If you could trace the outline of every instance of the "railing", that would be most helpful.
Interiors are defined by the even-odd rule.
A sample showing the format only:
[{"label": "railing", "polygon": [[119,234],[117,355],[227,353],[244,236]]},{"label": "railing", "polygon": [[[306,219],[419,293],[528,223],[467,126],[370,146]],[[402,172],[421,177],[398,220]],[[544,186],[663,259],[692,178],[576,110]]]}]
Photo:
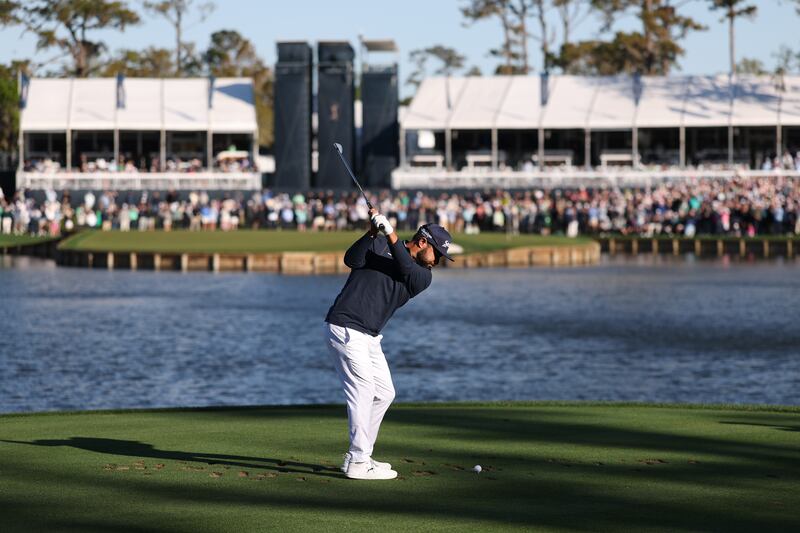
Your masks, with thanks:
[{"label": "railing", "polygon": [[100,172],[85,173],[75,172],[64,172],[48,173],[19,171],[17,175],[17,187],[26,189],[85,190],[113,189],[118,190],[164,190],[171,189],[180,190],[197,189],[220,190],[256,190],[262,187],[260,172],[204,172],[188,173],[172,172],[150,173]]},{"label": "railing", "polygon": [[731,179],[735,177],[800,177],[800,170],[770,170],[718,169],[707,168],[695,169],[644,169],[636,170],[629,167],[609,167],[586,170],[576,167],[558,168],[542,171],[537,170],[529,171],[493,170],[484,168],[474,169],[465,168],[458,171],[450,171],[431,168],[399,168],[392,172],[392,187],[397,189],[414,188],[430,189],[495,187],[504,188],[516,188],[538,186],[622,185],[631,186],[648,186],[659,182],[700,178]]}]

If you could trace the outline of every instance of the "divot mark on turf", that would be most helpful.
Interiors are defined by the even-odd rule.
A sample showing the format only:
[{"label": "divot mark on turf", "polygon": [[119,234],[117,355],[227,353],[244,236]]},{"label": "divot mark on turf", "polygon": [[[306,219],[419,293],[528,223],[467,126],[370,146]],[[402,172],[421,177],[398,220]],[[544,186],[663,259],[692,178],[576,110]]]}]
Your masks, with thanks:
[{"label": "divot mark on turf", "polygon": [[249,476],[248,472],[244,471],[240,471],[238,474],[239,477],[247,477]]},{"label": "divot mark on turf", "polygon": [[296,480],[302,482],[307,481],[307,479],[306,478],[301,476],[301,477],[296,478]]},{"label": "divot mark on turf", "polygon": [[452,470],[460,471],[464,471],[466,469],[463,467],[458,465],[452,464],[443,464],[441,465]]},{"label": "divot mark on turf", "polygon": [[211,478],[219,478],[223,476],[223,473],[214,471],[209,474]]},{"label": "divot mark on turf", "polygon": [[411,459],[405,458],[403,458],[402,461],[406,463],[414,463],[415,461]]},{"label": "divot mark on turf", "polygon": [[663,464],[667,464],[667,461],[660,459],[641,459],[637,462],[649,465]]},{"label": "divot mark on turf", "polygon": [[159,470],[163,469],[165,466],[165,464],[161,463],[155,465],[155,468]]},{"label": "divot mark on turf", "polygon": [[436,473],[432,471],[428,470],[419,470],[417,471],[413,471],[412,474],[416,476],[427,476],[436,475]]}]

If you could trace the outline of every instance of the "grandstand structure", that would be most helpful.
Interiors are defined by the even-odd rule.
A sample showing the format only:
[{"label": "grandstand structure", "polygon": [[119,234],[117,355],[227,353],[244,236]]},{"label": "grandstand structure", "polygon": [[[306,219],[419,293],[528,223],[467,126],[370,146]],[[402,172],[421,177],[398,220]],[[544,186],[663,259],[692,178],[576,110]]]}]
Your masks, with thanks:
[{"label": "grandstand structure", "polygon": [[17,172],[17,186],[26,189],[259,189],[262,182],[256,164],[258,157],[258,131],[252,81],[247,78],[117,78],[75,79],[34,78],[22,90],[19,150],[21,155]]},{"label": "grandstand structure", "polygon": [[798,175],[800,165],[800,76],[620,76],[598,77],[544,74],[539,76],[441,77],[424,79],[410,105],[400,113],[400,166],[391,174],[394,188],[420,187],[525,186],[546,182],[606,179],[627,182],[696,176],[730,177],[734,175]]}]

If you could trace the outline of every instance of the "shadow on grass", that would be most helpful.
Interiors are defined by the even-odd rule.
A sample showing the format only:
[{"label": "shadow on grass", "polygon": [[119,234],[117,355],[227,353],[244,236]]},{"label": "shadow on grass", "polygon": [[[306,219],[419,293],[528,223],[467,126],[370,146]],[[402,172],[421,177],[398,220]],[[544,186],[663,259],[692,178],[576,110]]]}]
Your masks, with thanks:
[{"label": "shadow on grass", "polygon": [[210,465],[232,466],[257,469],[272,470],[283,473],[298,473],[328,477],[341,478],[346,477],[336,468],[323,465],[290,461],[280,459],[195,452],[160,450],[151,445],[137,441],[86,437],[72,437],[68,439],[56,440],[38,440],[30,442],[0,439],[1,442],[49,447],[65,446],[87,451],[118,456],[126,456],[138,458],[146,458],[177,461],[182,462],[198,462]]},{"label": "shadow on grass", "polygon": [[[280,478],[270,485],[232,484],[213,486],[194,482],[138,477],[104,477],[68,465],[51,470],[35,465],[0,460],[4,477],[17,480],[36,475],[37,482],[59,487],[59,494],[81,493],[92,488],[116,497],[118,502],[152,502],[161,523],[166,525],[178,515],[206,513],[218,520],[234,521],[241,506],[270,520],[277,516],[287,517],[300,527],[322,520],[331,530],[347,529],[350,519],[373,515],[375,529],[388,520],[398,529],[452,527],[460,520],[496,528],[523,527],[581,531],[626,530],[695,531],[702,528],[722,531],[793,530],[800,520],[800,501],[797,493],[786,489],[798,478],[800,458],[792,435],[757,428],[791,428],[791,416],[745,413],[740,416],[710,411],[692,419],[692,429],[674,425],[681,417],[660,420],[657,414],[604,411],[567,411],[541,409],[461,408],[405,408],[390,410],[382,447],[393,457],[424,458],[433,475],[380,484],[343,482],[329,484],[284,482]],[[46,447],[65,447],[105,454],[259,468],[266,462],[272,470],[341,478],[312,464],[246,456],[160,450],[138,441],[83,437],[56,440],[38,440],[21,444]],[[54,506],[64,510],[58,524],[66,524],[69,516],[79,525],[85,517],[70,509],[70,499],[50,493],[40,497],[36,491],[33,499],[0,492],[0,507],[15,509],[16,516],[46,525],[55,523],[41,511]],[[288,409],[279,412],[251,410],[201,413],[209,417],[238,415],[258,423],[278,423],[289,416],[299,421],[337,416],[345,425],[344,409]],[[498,467],[497,471],[478,476],[462,471],[443,470],[444,463],[471,466],[476,458]],[[719,432],[720,424],[753,425],[752,431]],[[562,447],[573,459],[548,460],[549,454],[559,454]],[[591,463],[604,453],[617,458],[601,465]],[[125,527],[124,517],[108,519],[109,530],[118,522]],[[640,460],[657,459],[668,453],[667,462],[644,463]],[[685,459],[701,455],[699,464],[691,464]],[[403,465],[401,474],[418,466]],[[315,445],[313,437],[300,447]]]},{"label": "shadow on grass", "polygon": [[[253,513],[262,515],[262,523],[289,522],[294,530],[323,530],[330,531],[353,530],[352,517],[364,528],[364,516],[372,517],[371,528],[378,529],[390,522],[396,530],[446,528],[484,531],[520,528],[589,531],[696,531],[700,530],[737,531],[789,531],[797,522],[797,511],[790,508],[792,496],[782,496],[785,507],[768,510],[737,502],[724,495],[702,490],[703,498],[691,497],[693,490],[676,491],[669,478],[660,480],[662,492],[651,490],[654,479],[629,479],[628,466],[615,465],[603,470],[605,480],[552,464],[549,471],[538,471],[535,477],[497,474],[496,480],[464,473],[421,478],[416,482],[360,483],[344,481],[336,485],[281,483],[266,485],[230,484],[214,486],[193,482],[161,480],[158,484],[144,477],[105,477],[82,470],[35,468],[36,475],[59,490],[58,497],[17,498],[0,493],[0,509],[10,518],[13,532],[17,524],[42,526],[41,530],[74,530],[86,524],[88,510],[76,509],[69,495],[93,491],[115,497],[111,507],[133,504],[147,510],[151,524],[158,524],[141,530],[168,531],[179,517],[205,521],[204,530],[237,531],[237,521]],[[112,530],[139,531],[132,516],[106,512],[99,508],[95,531]],[[32,475],[29,465],[3,465],[3,474],[19,479]],[[452,461],[468,461],[468,453],[451,454]],[[621,478],[642,490],[625,489],[620,483]],[[184,522],[187,532],[193,526]],[[465,521],[463,529],[455,524]]]},{"label": "shadow on grass", "polygon": [[761,423],[743,422],[739,422],[721,421],[720,424],[733,425],[749,426],[760,427],[766,427],[771,428],[776,430],[794,432],[800,432],[800,425],[792,425],[770,424]]},{"label": "shadow on grass", "polygon": [[[474,408],[446,407],[438,408],[434,406],[424,408],[400,407],[388,411],[385,423],[413,427],[416,432],[427,432],[420,442],[428,438],[435,440],[444,435],[453,435],[464,441],[496,440],[505,443],[528,443],[532,446],[569,444],[608,449],[631,449],[651,453],[672,453],[719,456],[735,461],[758,462],[762,464],[789,468],[796,471],[800,463],[800,452],[796,446],[777,444],[772,439],[742,440],[718,436],[712,431],[705,435],[688,434],[679,426],[651,425],[644,410],[640,425],[630,428],[630,413],[618,419],[600,410],[597,417],[588,417],[586,411],[580,409],[514,408],[490,407]],[[692,410],[683,416],[706,416],[709,427],[716,423],[771,427],[794,431],[793,427],[782,423],[791,417],[774,413],[724,413],[727,418],[739,418],[740,421],[719,421],[719,411]],[[278,416],[299,416],[340,418],[346,426],[345,409],[300,410],[293,412],[279,412]],[[209,413],[214,416],[270,419],[274,414],[269,410],[248,409]],[[654,410],[655,419],[668,412]],[[375,449],[381,448],[380,437]]]}]

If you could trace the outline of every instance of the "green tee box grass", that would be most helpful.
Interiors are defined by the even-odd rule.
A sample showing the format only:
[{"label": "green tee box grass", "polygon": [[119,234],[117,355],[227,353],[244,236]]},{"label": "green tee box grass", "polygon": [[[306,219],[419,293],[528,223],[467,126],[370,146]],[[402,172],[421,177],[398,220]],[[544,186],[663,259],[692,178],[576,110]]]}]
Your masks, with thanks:
[{"label": "green tee box grass", "polygon": [[[0,416],[0,506],[2,531],[163,531],[168,532],[325,531],[797,531],[800,520],[800,408],[775,409],[573,403],[395,405],[389,411],[376,447],[375,458],[393,463],[401,476],[394,481],[348,481],[337,469],[348,440],[344,406],[229,408]],[[470,470],[478,463],[484,468],[479,475]]]},{"label": "green tee box grass", "polygon": [[[198,232],[180,231],[122,232],[84,231],[64,241],[60,245],[62,249],[92,251],[175,253],[272,253],[298,251],[309,252],[326,252],[345,251],[364,232],[300,232],[292,230],[279,231],[269,230],[239,230],[230,232]],[[501,234],[457,235],[452,240],[463,247],[466,253],[481,252],[523,246],[548,246],[590,243],[590,239],[573,239],[565,237],[544,237],[536,235],[524,235],[508,236]],[[401,238],[411,238],[411,233],[401,234]]]},{"label": "green tee box grass", "polygon": [[16,235],[0,234],[0,248],[7,247],[11,247],[21,245],[28,245],[44,243],[58,239],[54,237],[45,237],[26,235]]}]

